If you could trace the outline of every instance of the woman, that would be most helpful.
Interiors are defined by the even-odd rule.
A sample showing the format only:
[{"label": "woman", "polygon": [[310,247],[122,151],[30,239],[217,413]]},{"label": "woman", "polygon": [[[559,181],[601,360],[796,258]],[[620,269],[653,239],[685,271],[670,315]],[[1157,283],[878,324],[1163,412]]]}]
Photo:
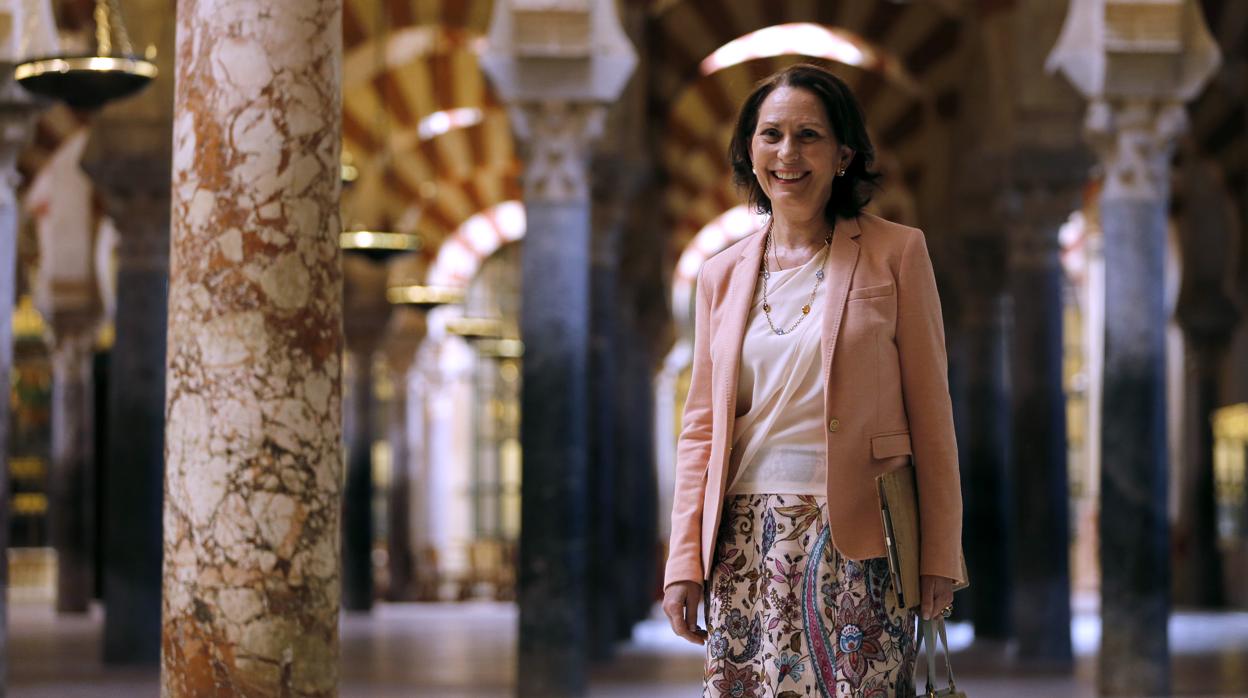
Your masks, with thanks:
[{"label": "woman", "polygon": [[[859,105],[844,83],[822,67],[799,64],[762,81],[741,107],[729,150],[735,181],[748,191],[751,204],[771,217],[765,227],[705,262],[697,284],[694,360],[679,447],[663,608],[678,636],[708,646],[703,696],[914,696],[915,611],[898,608],[890,584],[874,478],[914,460],[920,501],[921,613],[925,619],[948,609],[961,574],[961,501],[939,297],[923,234],[862,212],[877,175],[869,169],[874,156]],[[697,628],[697,611],[705,596],[708,629]]]}]

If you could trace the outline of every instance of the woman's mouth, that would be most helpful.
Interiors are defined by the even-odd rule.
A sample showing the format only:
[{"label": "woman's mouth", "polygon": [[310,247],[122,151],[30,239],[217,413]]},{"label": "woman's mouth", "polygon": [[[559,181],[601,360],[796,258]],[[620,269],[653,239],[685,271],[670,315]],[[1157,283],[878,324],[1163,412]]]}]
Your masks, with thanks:
[{"label": "woman's mouth", "polygon": [[794,183],[802,180],[809,175],[809,171],[772,171],[771,173],[774,179],[786,184]]}]

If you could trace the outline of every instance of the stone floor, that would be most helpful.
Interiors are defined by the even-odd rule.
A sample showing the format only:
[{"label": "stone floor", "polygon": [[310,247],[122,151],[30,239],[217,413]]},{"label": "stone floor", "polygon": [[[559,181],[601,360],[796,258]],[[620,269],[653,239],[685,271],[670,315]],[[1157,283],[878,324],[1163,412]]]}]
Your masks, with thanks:
[{"label": "stone floor", "polygon": [[[507,604],[467,603],[461,604],[380,605],[370,616],[344,616],[342,628],[342,697],[347,698],[506,698],[515,675],[515,606]],[[46,604],[18,602],[10,609],[9,698],[143,697],[159,694],[155,670],[105,668],[98,662],[101,615],[98,608],[84,617],[57,617]],[[1073,675],[1045,673],[1016,666],[1003,646],[974,641],[969,627],[956,625],[950,629],[960,688],[976,698],[1081,698],[1094,696],[1095,651],[1099,638],[1099,623],[1094,613],[1081,612],[1072,630],[1078,659]],[[1248,613],[1179,613],[1171,621],[1175,695],[1248,698]],[[595,698],[688,698],[699,695],[702,649],[673,637],[664,622],[655,618],[636,627],[632,642],[620,647],[614,661],[594,670],[591,693]]]}]

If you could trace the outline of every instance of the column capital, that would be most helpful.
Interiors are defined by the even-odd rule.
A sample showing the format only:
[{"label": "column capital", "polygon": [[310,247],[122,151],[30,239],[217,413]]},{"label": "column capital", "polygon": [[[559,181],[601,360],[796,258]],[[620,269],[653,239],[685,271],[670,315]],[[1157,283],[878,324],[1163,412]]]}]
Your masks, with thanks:
[{"label": "column capital", "polygon": [[1187,0],[1072,0],[1060,37],[1045,65],[1050,72],[1060,71],[1090,102],[1084,127],[1089,141],[1099,153],[1104,174],[1103,198],[1126,200],[1165,199],[1169,193],[1169,164],[1175,141],[1187,126],[1184,104],[1197,96],[1222,62],[1221,52],[1206,23],[1199,2]]},{"label": "column capital", "polygon": [[1187,129],[1187,118],[1183,104],[1177,101],[1129,100],[1115,104],[1104,101],[1095,101],[1090,106],[1085,124],[1088,140],[1099,155],[1103,178],[1103,198],[1140,200],[1168,198],[1170,191],[1170,163],[1178,137]]},{"label": "column capital", "polygon": [[553,202],[588,201],[590,192],[589,171],[590,145],[601,135],[607,107],[599,103],[549,100],[513,104],[509,109],[516,132],[521,138],[526,164],[523,174],[525,199]]}]

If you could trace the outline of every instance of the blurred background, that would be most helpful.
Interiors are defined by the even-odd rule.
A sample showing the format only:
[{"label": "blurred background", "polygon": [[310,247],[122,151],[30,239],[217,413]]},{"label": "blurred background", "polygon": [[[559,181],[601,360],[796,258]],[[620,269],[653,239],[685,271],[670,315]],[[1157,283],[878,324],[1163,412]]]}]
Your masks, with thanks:
[{"label": "blurred background", "polygon": [[[289,82],[241,76],[257,65],[223,16],[246,28],[248,11],[223,0],[8,0],[0,3],[0,54],[15,76],[0,91],[0,380],[9,387],[0,441],[7,459],[7,686],[11,696],[156,695],[161,642],[161,589],[182,583],[162,555],[168,385],[166,346],[188,320],[166,308],[179,256],[179,222],[194,215],[176,191],[187,171],[207,180],[242,147],[245,107],[269,114],[283,159],[311,152],[291,134],[306,110],[324,117],[337,216],[304,221],[304,231],[330,220],[341,254],[341,647],[336,656],[343,695],[695,695],[701,683],[701,649],[674,638],[658,610],[679,425],[692,360],[692,297],[700,264],[760,225],[732,185],[725,151],[737,108],[759,79],[793,62],[818,60],[846,80],[862,103],[884,177],[868,211],[925,230],[942,297],[965,500],[965,551],[973,586],[958,594],[950,636],[960,684],[971,696],[1248,695],[1248,279],[1248,3],[1234,0],[324,0],[264,15],[301,38],[264,49],[301,55],[337,92],[308,98]],[[218,269],[241,268],[273,242],[241,223],[232,247],[201,249]],[[196,68],[244,105],[230,117],[194,95]],[[298,612],[270,602],[257,614],[273,621]],[[258,530],[287,514],[252,510]],[[184,118],[198,138],[174,140]],[[297,27],[331,26],[308,40]],[[293,178],[280,191],[302,196]]]}]

